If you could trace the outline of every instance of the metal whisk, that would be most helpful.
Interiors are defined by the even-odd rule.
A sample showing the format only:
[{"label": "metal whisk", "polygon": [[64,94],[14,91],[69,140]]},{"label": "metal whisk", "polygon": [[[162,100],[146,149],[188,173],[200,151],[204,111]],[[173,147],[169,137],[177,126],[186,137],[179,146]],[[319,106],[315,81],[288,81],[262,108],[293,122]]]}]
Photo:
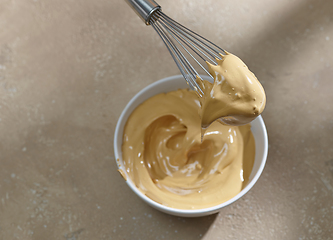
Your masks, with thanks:
[{"label": "metal whisk", "polygon": [[196,80],[198,76],[202,81],[202,78],[196,70],[194,66],[197,66],[203,70],[207,75],[213,78],[208,71],[203,65],[202,61],[217,65],[216,59],[222,59],[220,54],[225,54],[224,50],[205,38],[196,33],[175,21],[162,12],[160,7],[154,0],[126,0],[134,9],[146,24],[147,25],[151,25],[156,31],[163,41],[182,74],[187,82],[193,90],[197,91],[200,96],[202,96],[203,92]]}]

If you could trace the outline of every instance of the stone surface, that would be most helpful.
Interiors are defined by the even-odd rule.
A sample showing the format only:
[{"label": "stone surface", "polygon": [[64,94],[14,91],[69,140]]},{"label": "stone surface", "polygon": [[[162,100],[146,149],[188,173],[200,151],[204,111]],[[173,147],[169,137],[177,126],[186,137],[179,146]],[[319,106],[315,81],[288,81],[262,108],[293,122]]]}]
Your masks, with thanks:
[{"label": "stone surface", "polygon": [[50,1],[40,0],[26,1],[0,0],[0,220],[0,239],[64,239],[68,240],[101,239],[202,239],[206,240],[229,239],[332,239],[333,233],[333,53],[333,2],[324,0],[238,1],[159,0],[165,13],[243,59],[262,82],[267,94],[267,107],[263,114],[269,136],[269,154],[264,172],[254,188],[240,200],[213,216],[189,219],[169,216],[149,207],[131,191],[118,173],[113,151],[113,134],[118,117],[128,101],[142,88],[159,79],[180,73],[153,28],[145,26],[124,1],[107,0],[85,1]]}]

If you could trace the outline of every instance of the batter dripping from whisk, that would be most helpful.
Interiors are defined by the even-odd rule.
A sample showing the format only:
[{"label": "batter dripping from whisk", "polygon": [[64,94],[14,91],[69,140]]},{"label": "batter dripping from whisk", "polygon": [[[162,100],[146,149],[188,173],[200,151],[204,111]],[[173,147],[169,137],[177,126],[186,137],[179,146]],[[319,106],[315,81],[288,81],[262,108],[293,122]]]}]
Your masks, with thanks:
[{"label": "batter dripping from whisk", "polygon": [[213,65],[207,62],[209,71],[214,78],[214,82],[213,84],[207,81],[197,80],[197,81],[204,93],[200,99],[201,103],[201,121],[202,127],[206,127],[214,121],[218,119],[223,122],[229,125],[243,125],[249,123],[262,113],[265,107],[266,102],[266,98],[264,90],[262,86],[255,76],[248,68],[243,61],[236,56],[225,51],[226,55],[222,55],[222,60],[216,59],[218,65]]},{"label": "batter dripping from whisk", "polygon": [[[209,207],[225,202],[238,194],[246,184],[252,169],[255,153],[255,142],[249,125],[239,126],[229,126],[213,120],[227,116],[237,117],[247,122],[260,114],[265,106],[265,94],[259,82],[240,59],[231,54],[226,54],[217,66],[209,66],[211,73],[214,77],[214,83],[200,82],[205,96],[199,100],[196,92],[185,89],[157,95],[147,100],[136,109],[129,118],[124,130],[124,137],[122,149],[124,166],[128,175],[142,192],[155,201],[170,207],[185,209],[197,209]],[[201,125],[208,126],[201,143]]]},{"label": "batter dripping from whisk", "polygon": [[[128,175],[142,192],[155,201],[171,207],[185,209],[198,209],[213,206],[226,201],[237,195],[245,184],[251,172],[255,153],[255,144],[249,125],[239,126],[250,122],[264,110],[266,100],[264,90],[256,78],[239,58],[226,52],[215,44],[175,21],[162,12],[160,6],[154,1],[128,0],[129,3],[147,25],[151,25],[162,39],[188,84],[196,91],[180,90],[152,97],[138,107],[129,118],[124,130],[123,151],[123,161]],[[192,58],[199,68],[210,74],[214,80],[213,84],[207,81],[203,81],[194,67],[183,53]],[[208,63],[208,70],[197,60],[194,56]],[[201,127],[208,127],[201,140]]]}]

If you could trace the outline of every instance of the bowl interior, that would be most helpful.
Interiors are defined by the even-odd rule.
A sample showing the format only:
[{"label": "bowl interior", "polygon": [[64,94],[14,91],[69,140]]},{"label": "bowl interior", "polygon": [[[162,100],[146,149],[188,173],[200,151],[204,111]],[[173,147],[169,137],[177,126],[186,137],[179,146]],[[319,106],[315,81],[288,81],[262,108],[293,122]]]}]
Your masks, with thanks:
[{"label": "bowl interior", "polygon": [[[241,197],[250,190],[258,179],[262,172],[267,158],[268,142],[267,134],[265,125],[261,116],[260,116],[251,123],[251,128],[255,141],[256,148],[255,159],[252,171],[250,175],[248,184],[242,191],[233,198],[223,203],[213,207],[202,209],[189,210],[175,209],[160,204],[152,200],[145,195],[138,189],[136,187],[128,176],[126,181],[129,186],[136,194],[153,207],[167,213],[178,216],[192,217],[209,215],[219,211],[222,207],[227,206]],[[188,87],[182,75],[178,75],[159,80],[148,86],[135,95],[126,106],[120,116],[116,126],[114,138],[114,151],[117,164],[120,169],[127,175],[122,162],[122,145],[123,131],[128,118],[134,109],[143,102],[149,98],[159,93],[168,92]],[[203,79],[208,79],[209,77]]]}]

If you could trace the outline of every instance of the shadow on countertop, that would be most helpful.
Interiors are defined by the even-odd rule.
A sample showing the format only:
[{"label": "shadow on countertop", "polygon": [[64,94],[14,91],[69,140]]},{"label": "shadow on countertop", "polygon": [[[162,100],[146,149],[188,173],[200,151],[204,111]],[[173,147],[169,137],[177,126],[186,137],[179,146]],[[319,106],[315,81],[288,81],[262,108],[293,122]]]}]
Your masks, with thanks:
[{"label": "shadow on countertop", "polygon": [[267,105],[263,114],[269,137],[269,153],[265,169],[260,179],[250,192],[234,204],[222,210],[219,214],[203,239],[208,240],[225,239],[219,234],[224,233],[229,234],[227,239],[296,239],[328,239],[331,233],[331,220],[332,214],[330,206],[333,199],[331,183],[333,179],[330,166],[332,162],[331,145],[333,144],[332,111],[329,106],[333,101],[332,91],[333,87],[332,78],[333,74],[331,58],[332,48],[328,47],[330,38],[324,33],[327,29],[332,34],[333,18],[333,1],[322,1],[308,0],[295,5],[290,9],[285,6],[286,10],[279,20],[255,38],[254,42],[244,42],[244,46],[239,47],[238,54],[263,83],[267,97]]}]

